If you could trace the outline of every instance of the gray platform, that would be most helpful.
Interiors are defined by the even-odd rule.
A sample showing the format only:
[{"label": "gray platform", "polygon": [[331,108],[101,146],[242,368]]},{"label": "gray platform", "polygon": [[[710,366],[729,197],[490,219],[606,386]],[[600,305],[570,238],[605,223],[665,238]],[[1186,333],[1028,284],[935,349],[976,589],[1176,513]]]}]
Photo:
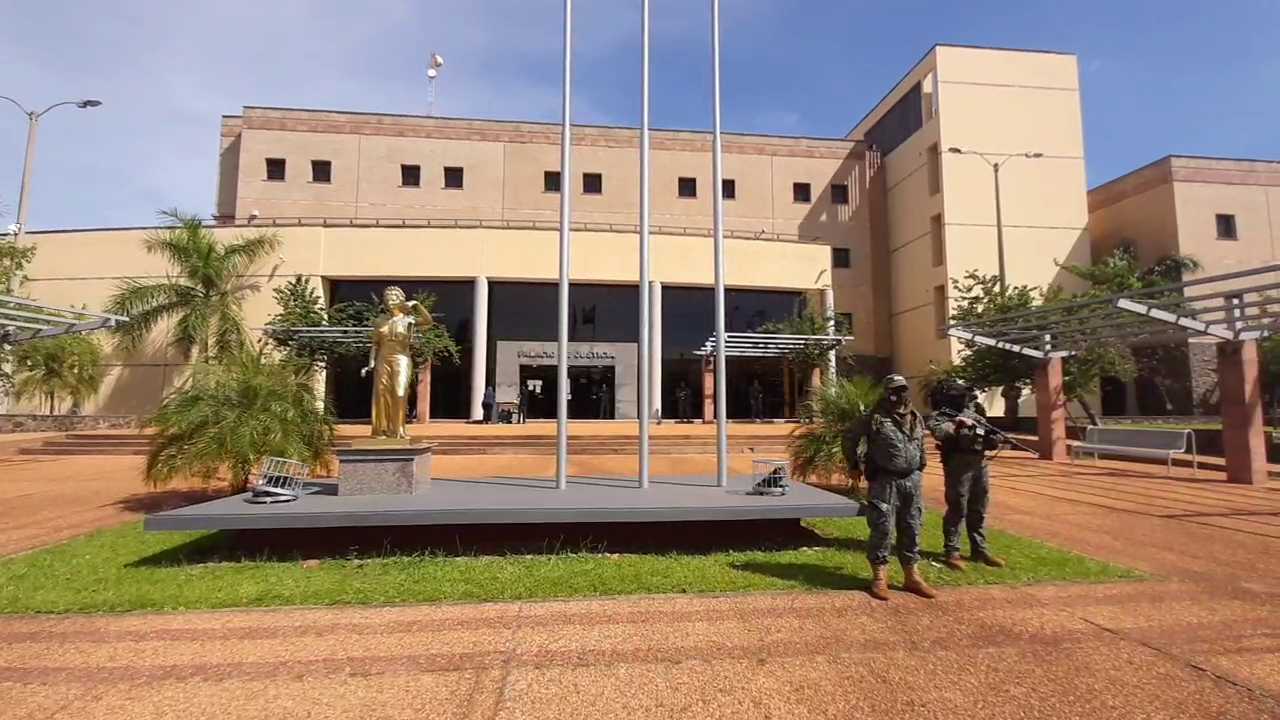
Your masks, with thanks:
[{"label": "gray platform", "polygon": [[240,495],[149,515],[143,524],[147,531],[163,531],[467,524],[642,522],[784,519],[815,517],[853,517],[859,515],[859,503],[835,493],[795,482],[787,496],[772,497],[749,494],[750,477],[730,477],[728,488],[716,488],[714,476],[679,476],[653,478],[647,491],[638,488],[636,479],[599,477],[572,477],[564,490],[557,490],[553,480],[512,477],[464,479],[436,478],[419,494],[399,496],[338,496],[335,483],[311,482],[304,496],[293,502],[264,505],[249,504]]}]

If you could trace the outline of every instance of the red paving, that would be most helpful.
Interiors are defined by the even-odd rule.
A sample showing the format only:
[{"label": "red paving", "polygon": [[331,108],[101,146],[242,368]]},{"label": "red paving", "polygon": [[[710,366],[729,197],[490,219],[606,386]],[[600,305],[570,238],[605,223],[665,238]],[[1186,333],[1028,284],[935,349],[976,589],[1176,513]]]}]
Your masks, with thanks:
[{"label": "red paving", "polygon": [[[1101,585],[949,590],[933,603],[900,595],[883,605],[859,593],[811,593],[392,607],[0,618],[0,718],[544,718],[1263,718],[1280,719],[1280,488],[1223,485],[1213,473],[1167,479],[1151,467],[1119,463],[1055,465],[1008,456],[997,460],[992,524],[1157,574],[1158,580]],[[0,528],[27,521],[28,543],[54,520],[24,517],[41,505],[79,518],[81,532],[96,521],[121,522],[129,513],[108,496],[137,490],[136,471],[73,458],[34,468],[0,464]],[[935,466],[928,479],[930,506],[940,505],[941,483]]]}]

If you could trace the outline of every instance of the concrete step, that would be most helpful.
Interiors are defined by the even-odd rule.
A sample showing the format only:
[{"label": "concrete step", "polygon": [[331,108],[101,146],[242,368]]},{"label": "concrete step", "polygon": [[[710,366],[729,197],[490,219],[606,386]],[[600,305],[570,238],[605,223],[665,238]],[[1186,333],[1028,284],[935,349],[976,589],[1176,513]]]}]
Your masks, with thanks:
[{"label": "concrete step", "polygon": [[[438,444],[455,443],[481,443],[510,444],[555,442],[555,435],[450,435],[421,437],[426,441]],[[149,443],[152,436],[143,434],[103,434],[69,433],[61,437],[49,439],[44,442],[95,444]],[[650,440],[652,444],[714,441],[714,434],[678,435],[652,434]],[[570,435],[571,442],[595,443],[612,443],[622,441],[639,442],[636,435]],[[786,441],[788,434],[759,434],[761,435],[733,436],[728,437],[730,444],[754,443],[764,441]],[[354,440],[351,436],[340,436],[339,442]]]},{"label": "concrete step", "polygon": [[38,446],[18,448],[18,454],[26,456],[145,456],[148,451],[148,447],[86,447],[82,446],[70,447],[52,447]]},{"label": "concrete step", "polygon": [[[73,445],[69,446],[43,446],[19,448],[16,453],[26,456],[66,457],[119,456],[145,456],[148,450],[147,446],[129,446]],[[492,446],[481,445],[438,447],[432,452],[438,456],[480,456],[497,455],[530,456],[554,455],[556,451],[555,444]],[[570,444],[569,453],[573,455],[593,456],[638,455],[640,449],[635,445],[578,446]],[[650,450],[652,455],[692,455],[713,456],[717,452],[714,443],[677,446],[651,446]],[[758,445],[747,447],[730,447],[730,454],[738,454],[785,456],[787,449],[785,445]]]}]

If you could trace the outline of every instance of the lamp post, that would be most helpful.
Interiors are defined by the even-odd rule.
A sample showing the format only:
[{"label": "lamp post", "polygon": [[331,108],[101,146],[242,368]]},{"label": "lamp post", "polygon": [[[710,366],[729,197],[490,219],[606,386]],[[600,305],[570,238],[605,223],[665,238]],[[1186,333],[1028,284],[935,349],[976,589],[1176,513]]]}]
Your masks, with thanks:
[{"label": "lamp post", "polygon": [[[0,100],[5,100],[17,107],[28,119],[28,130],[19,196],[14,240],[15,244],[20,244],[25,235],[34,151],[40,119],[55,108],[66,106],[74,106],[81,109],[97,108],[103,104],[100,100],[92,99],[58,102],[38,112],[29,110],[11,97],[0,95]],[[15,280],[11,278],[6,292],[12,293]]]},{"label": "lamp post", "polygon": [[995,217],[997,240],[998,264],[998,272],[1000,288],[1003,293],[1007,288],[1000,187],[1000,171],[1003,165],[1015,157],[1023,157],[1031,159],[1043,158],[1043,153],[1030,151],[1020,154],[1000,156],[998,160],[993,160],[985,154],[964,148],[958,147],[949,147],[947,152],[955,154],[975,155],[981,158],[992,168],[993,174],[995,202]]}]

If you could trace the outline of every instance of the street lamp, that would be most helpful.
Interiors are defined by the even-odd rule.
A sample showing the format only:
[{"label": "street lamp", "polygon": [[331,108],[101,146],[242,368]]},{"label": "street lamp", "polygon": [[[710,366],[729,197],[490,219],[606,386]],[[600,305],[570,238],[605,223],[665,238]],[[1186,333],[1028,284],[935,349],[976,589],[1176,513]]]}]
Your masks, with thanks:
[{"label": "street lamp", "polygon": [[993,160],[985,154],[961,147],[949,147],[947,151],[954,154],[975,155],[981,158],[992,168],[994,182],[995,204],[995,218],[997,238],[998,270],[1000,288],[1003,293],[1007,288],[1000,188],[1000,169],[1008,161],[1016,157],[1023,157],[1031,159],[1038,159],[1043,157],[1043,153],[1030,151],[1018,154],[1000,156],[998,160]]},{"label": "street lamp", "polygon": [[[58,102],[38,112],[30,110],[11,97],[0,95],[0,100],[6,100],[24,113],[28,119],[28,130],[16,220],[16,231],[14,235],[14,243],[20,244],[25,234],[31,178],[32,164],[37,133],[40,119],[55,108],[66,106],[73,106],[80,109],[88,109],[102,106],[102,101],[95,99],[87,99]],[[12,293],[15,280],[10,278],[8,292]]]}]

